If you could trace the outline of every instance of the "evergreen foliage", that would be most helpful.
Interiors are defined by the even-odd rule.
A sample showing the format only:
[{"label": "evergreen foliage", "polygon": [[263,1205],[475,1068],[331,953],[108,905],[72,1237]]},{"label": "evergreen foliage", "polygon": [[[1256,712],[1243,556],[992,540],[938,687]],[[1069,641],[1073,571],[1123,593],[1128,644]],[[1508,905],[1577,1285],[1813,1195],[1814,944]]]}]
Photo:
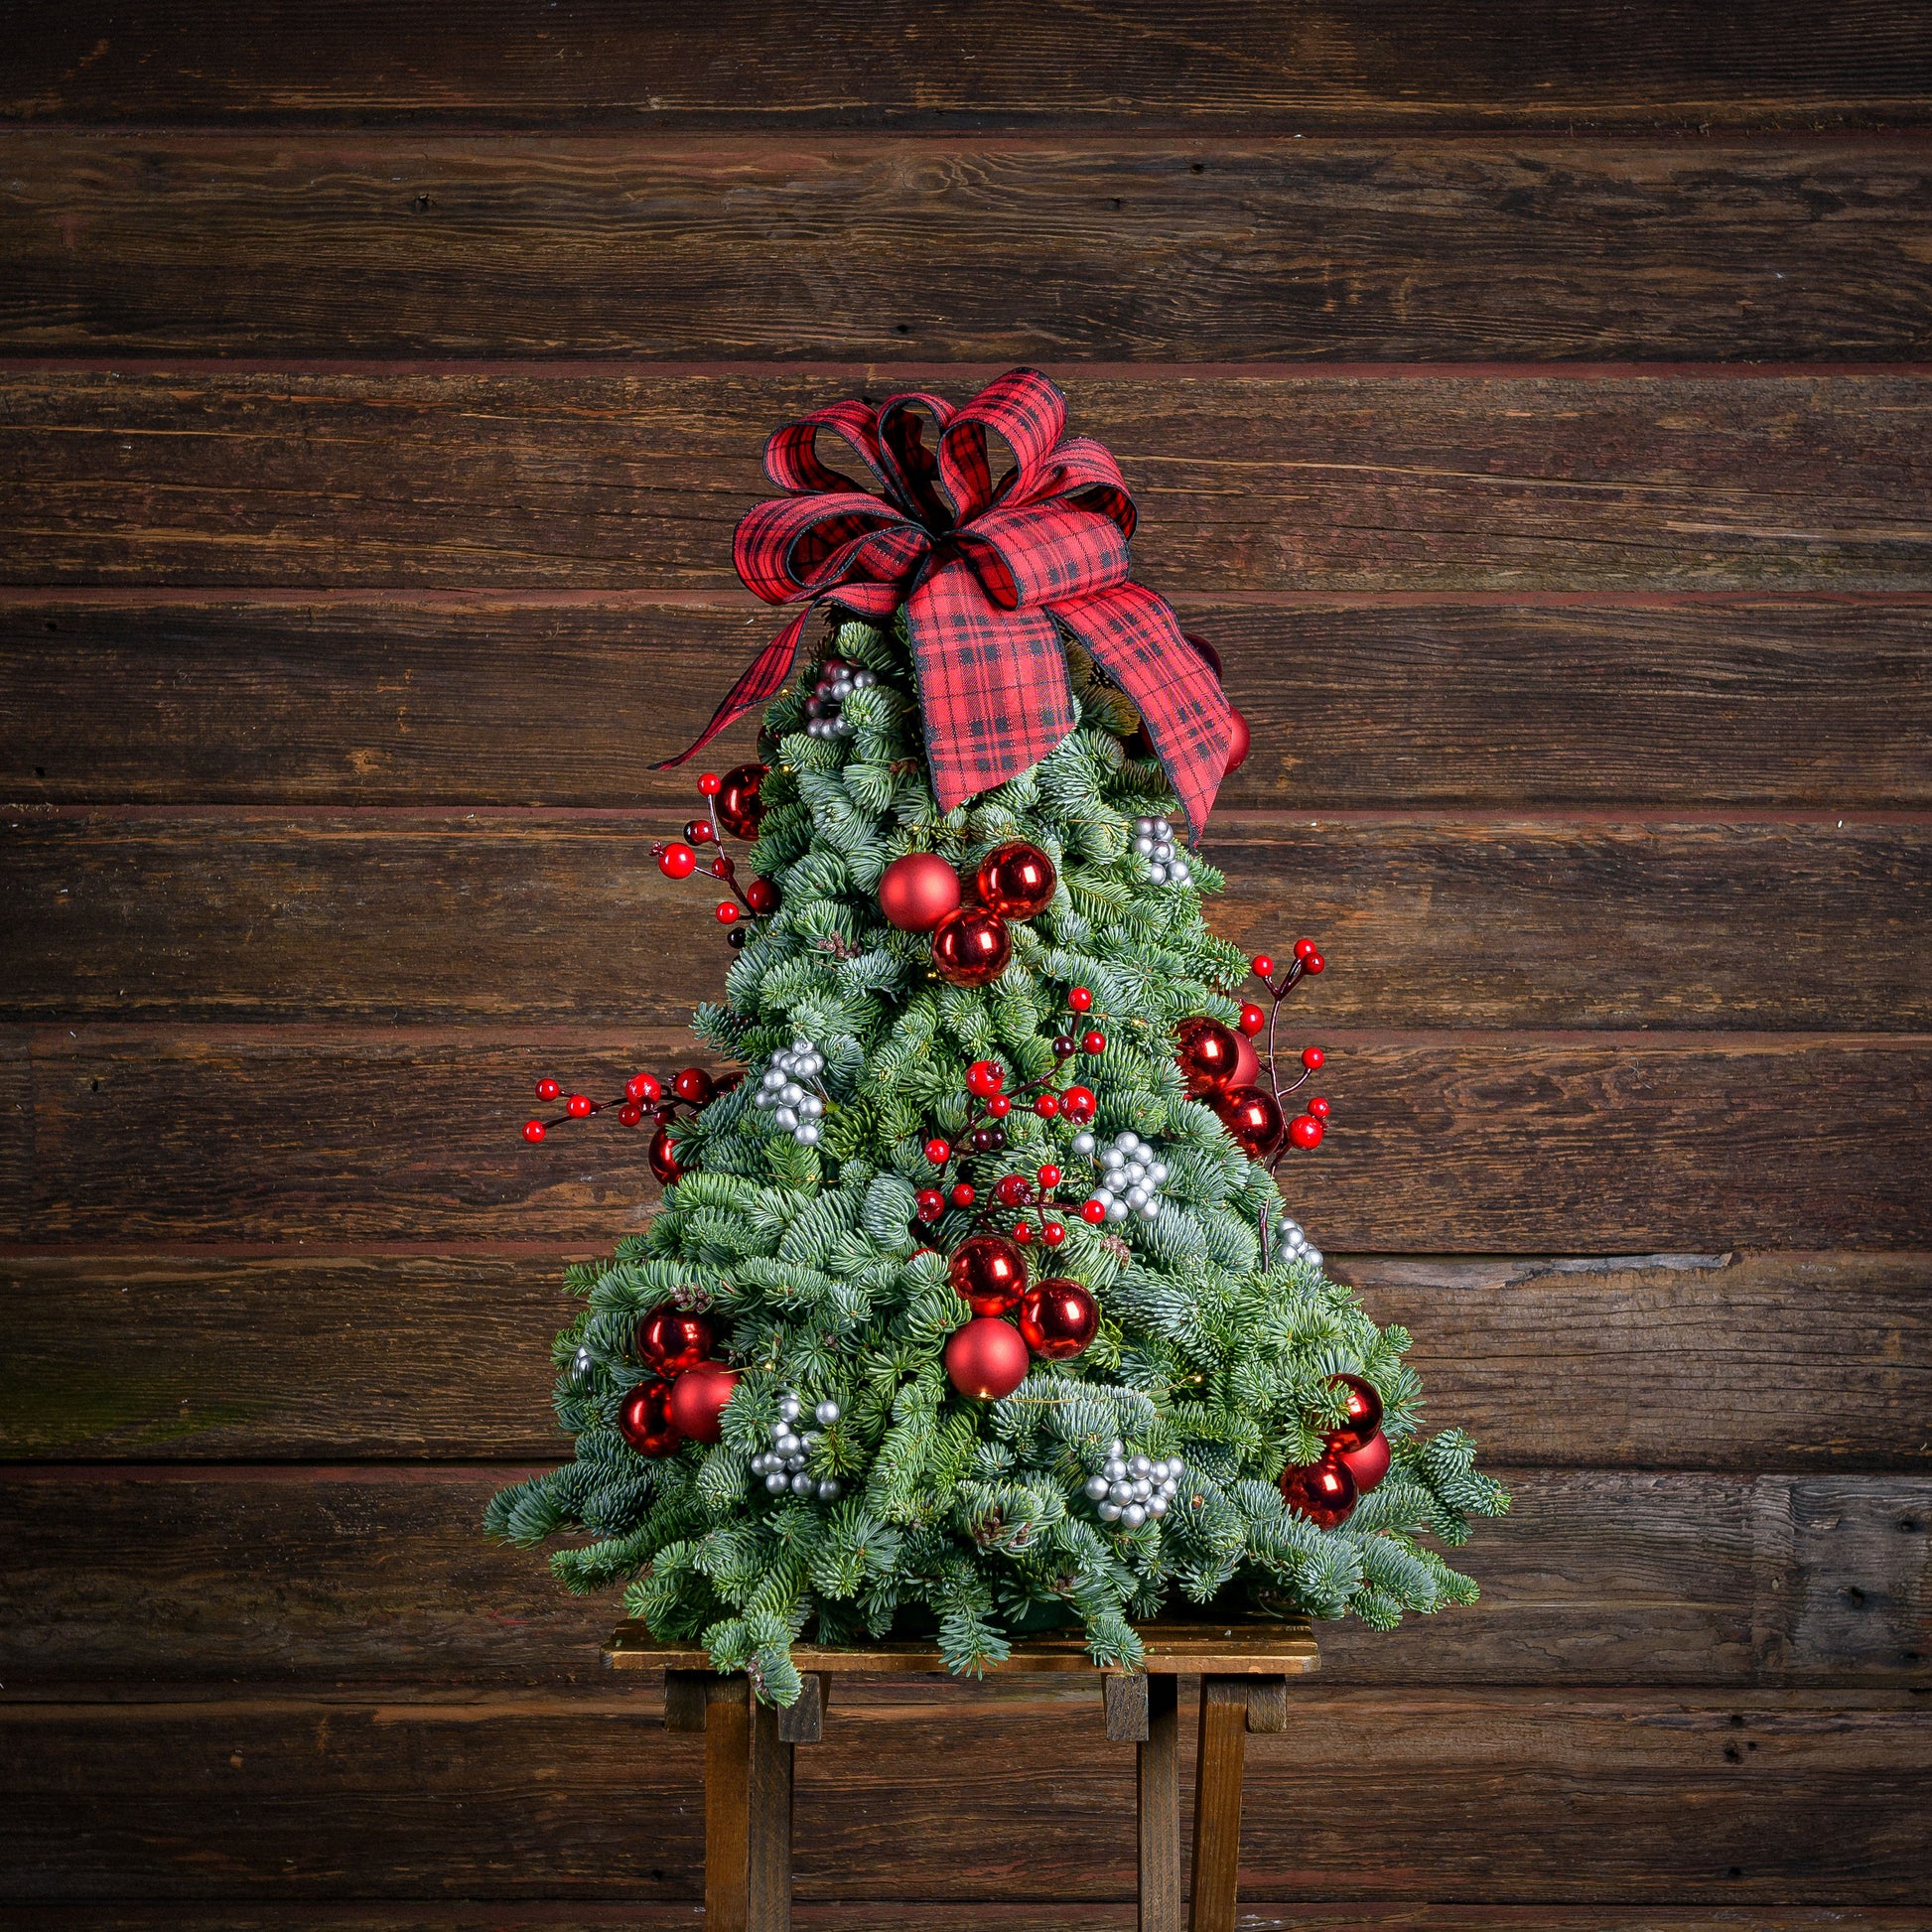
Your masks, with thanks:
[{"label": "evergreen foliage", "polygon": [[[802,691],[782,693],[764,715],[764,814],[750,866],[780,888],[781,908],[759,922],[692,1030],[717,1054],[754,1064],[803,1038],[825,1055],[829,1106],[817,1146],[801,1146],[753,1106],[749,1080],[675,1130],[684,1176],[609,1262],[568,1271],[585,1307],[555,1345],[557,1415],[577,1441],[575,1461],[493,1497],[487,1529],[521,1545],[573,1533],[552,1568],[574,1591],[626,1583],[625,1607],[662,1638],[702,1641],[720,1670],[749,1669],[765,1698],[788,1704],[799,1689],[788,1646],[927,1632],[956,1672],[1001,1660],[1017,1635],[1073,1622],[1097,1664],[1137,1663],[1136,1621],[1200,1605],[1396,1624],[1403,1613],[1473,1601],[1476,1587],[1417,1539],[1460,1545],[1471,1518],[1508,1508],[1459,1431],[1426,1438],[1404,1330],[1377,1326],[1318,1267],[1263,1254],[1262,1230],[1283,1208],[1274,1181],[1186,1092],[1172,1047],[1175,1023],[1201,1013],[1235,1024],[1246,957],[1207,930],[1200,898],[1221,877],[1193,855],[1194,886],[1152,885],[1133,849],[1133,819],[1177,811],[1158,761],[1129,755],[1137,715],[1076,648],[1067,652],[1081,722],[1041,764],[944,815],[927,782],[912,665],[900,632],[848,621],[826,647],[880,680],[847,700],[850,737],[807,736]],[[1160,1217],[1094,1229],[1072,1213],[1050,1272],[1083,1282],[1102,1310],[1099,1335],[1075,1360],[1036,1363],[1013,1396],[983,1405],[953,1391],[940,1352],[971,1311],[948,1285],[943,1257],[980,1224],[976,1208],[916,1230],[913,1192],[931,1181],[923,1142],[964,1128],[967,1065],[999,1058],[1017,1084],[1046,1075],[1094,1089],[1102,1137],[1130,1129],[1160,1143],[1171,1173]],[[991,988],[964,990],[934,977],[927,938],[888,924],[874,895],[887,865],[905,852],[935,851],[968,874],[989,849],[1013,838],[1038,845],[1059,869],[1054,902],[1013,931],[1013,964]],[[639,1317],[673,1299],[714,1310],[741,1377],[719,1444],[647,1460],[617,1433],[622,1397],[646,1376],[631,1340]],[[1394,1466],[1341,1528],[1326,1532],[1288,1510],[1275,1483],[1285,1464],[1313,1461],[1341,1414],[1331,1374],[1361,1375],[1382,1395]],[[837,1502],[770,1496],[750,1471],[786,1390],[841,1406],[812,1452],[812,1473],[842,1480]],[[1170,1514],[1131,1530],[1101,1522],[1083,1491],[1117,1440],[1150,1456],[1184,1455],[1186,1473]],[[979,1165],[984,1178],[1053,1161],[1077,1177],[1071,1126],[1013,1108],[1006,1155]],[[1106,1052],[1058,1068],[1051,1048],[1073,985],[1091,988]]]}]

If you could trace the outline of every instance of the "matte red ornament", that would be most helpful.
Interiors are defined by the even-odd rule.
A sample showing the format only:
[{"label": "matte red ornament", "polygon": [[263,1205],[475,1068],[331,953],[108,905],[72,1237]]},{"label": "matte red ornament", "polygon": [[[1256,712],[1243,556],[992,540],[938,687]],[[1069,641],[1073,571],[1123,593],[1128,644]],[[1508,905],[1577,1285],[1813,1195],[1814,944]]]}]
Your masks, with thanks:
[{"label": "matte red ornament", "polygon": [[1327,1098],[1318,1095],[1311,1097],[1306,1106],[1307,1112],[1325,1123],[1329,1119],[1331,1112],[1331,1104]]},{"label": "matte red ornament", "polygon": [[1313,1464],[1286,1468],[1279,1482],[1286,1504],[1321,1529],[1338,1528],[1351,1513],[1357,1499],[1357,1486],[1354,1476],[1339,1458],[1325,1455]]},{"label": "matte red ornament", "polygon": [[575,1119],[588,1118],[595,1110],[594,1104],[588,1096],[580,1094],[572,1094],[566,1102],[566,1112],[569,1117]]},{"label": "matte red ornament", "polygon": [[640,1320],[635,1332],[635,1350],[641,1363],[664,1377],[672,1377],[711,1357],[715,1344],[715,1327],[708,1314],[667,1306],[651,1311]]},{"label": "matte red ornament", "polygon": [[981,1315],[1004,1314],[1018,1304],[1028,1285],[1024,1258],[1010,1241],[994,1234],[972,1235],[956,1249],[948,1261],[948,1276],[953,1289]]},{"label": "matte red ornament", "polygon": [[1339,1451],[1336,1456],[1349,1470],[1356,1483],[1358,1494],[1365,1495],[1374,1489],[1388,1472],[1391,1460],[1390,1445],[1385,1435],[1379,1431],[1358,1449]]},{"label": "matte red ornament", "polygon": [[1083,1125],[1091,1121],[1097,1108],[1097,1100],[1091,1089],[1080,1084],[1067,1088],[1061,1097],[1063,1117],[1075,1124]]},{"label": "matte red ornament", "polygon": [[952,1187],[950,1197],[954,1206],[964,1208],[970,1206],[976,1198],[976,1190],[970,1182],[960,1181]]},{"label": "matte red ornament", "polygon": [[1031,1364],[1027,1342],[1009,1322],[985,1316],[971,1320],[953,1334],[946,1345],[943,1360],[949,1379],[960,1393],[976,1400],[998,1400],[1012,1393],[1025,1380]]},{"label": "matte red ornament", "polygon": [[877,892],[882,912],[891,923],[903,930],[928,931],[961,903],[962,888],[954,867],[933,853],[913,853],[901,857],[887,868]]},{"label": "matte red ornament", "polygon": [[951,1157],[951,1147],[945,1140],[935,1137],[926,1141],[923,1152],[928,1164],[942,1168]]},{"label": "matte red ornament", "polygon": [[1083,1285],[1068,1278],[1052,1278],[1036,1285],[1023,1298],[1018,1318],[1021,1334],[1033,1352],[1046,1359],[1063,1360],[1079,1355],[1093,1339],[1098,1323],[1098,1307]]},{"label": "matte red ornament", "polygon": [[1210,1017],[1200,1016],[1182,1021],[1176,1030],[1175,1059],[1184,1076],[1188,1093],[1198,1099],[1231,1086],[1239,1059],[1238,1035]]},{"label": "matte red ornament", "polygon": [[1074,1012],[1085,1013],[1091,1009],[1093,1002],[1093,996],[1090,990],[1083,986],[1076,986],[1068,993],[1068,1005]]},{"label": "matte red ornament", "polygon": [[689,877],[696,868],[697,860],[696,854],[692,847],[681,842],[672,842],[666,845],[658,857],[659,870],[665,877],[676,880]]},{"label": "matte red ornament", "polygon": [[625,1102],[619,1110],[618,1117],[621,1125],[633,1128],[641,1124],[643,1116],[643,1108],[635,1102]]},{"label": "matte red ornament", "polygon": [[668,1410],[671,1423],[684,1438],[696,1442],[715,1445],[723,1438],[722,1414],[738,1386],[739,1375],[724,1364],[707,1362],[696,1366],[678,1376],[671,1388]]},{"label": "matte red ornament", "polygon": [[673,1452],[683,1440],[669,1413],[670,1386],[662,1381],[652,1381],[638,1386],[625,1399],[619,1413],[619,1430],[632,1449],[646,1456],[659,1457]]},{"label": "matte red ornament", "polygon": [[1324,1128],[1321,1120],[1310,1114],[1304,1114],[1296,1117],[1288,1126],[1289,1138],[1296,1148],[1306,1151],[1311,1150],[1318,1145],[1323,1136]]},{"label": "matte red ornament", "polygon": [[722,925],[735,925],[741,917],[741,909],[735,902],[725,901],[719,903],[716,908],[716,917]]},{"label": "matte red ornament", "polygon": [[1311,1071],[1319,1070],[1325,1063],[1325,1052],[1316,1046],[1304,1049],[1301,1057],[1302,1065]]},{"label": "matte red ornament", "polygon": [[716,798],[717,814],[724,828],[740,839],[750,840],[756,837],[764,810],[759,789],[768,768],[761,763],[748,763],[734,767],[724,774]]},{"label": "matte red ornament", "polygon": [[975,878],[980,900],[990,910],[1012,920],[1028,920],[1039,913],[1051,902],[1057,884],[1055,869],[1046,854],[1031,844],[1015,841],[999,846],[982,861]]},{"label": "matte red ornament", "polygon": [[1267,1017],[1263,1010],[1252,1003],[1242,1005],[1238,1023],[1238,1031],[1251,1038],[1259,1034],[1266,1024]]},{"label": "matte red ornament", "polygon": [[561,1085],[554,1078],[546,1077],[539,1080],[535,1086],[536,1097],[544,1101],[554,1101],[561,1095]]},{"label": "matte red ornament", "polygon": [[1248,1086],[1213,1092],[1203,1097],[1235,1141],[1251,1159],[1259,1161],[1269,1158],[1281,1147],[1284,1129],[1282,1111],[1272,1095],[1260,1087]]},{"label": "matte red ornament", "polygon": [[646,1072],[631,1076],[626,1082],[624,1089],[626,1100],[654,1105],[661,1097],[661,1085],[655,1077]]},{"label": "matte red ornament", "polygon": [[1043,1119],[1052,1119],[1058,1116],[1061,1109],[1061,1097],[1050,1090],[1042,1092],[1036,1096],[1033,1104],[1033,1109],[1035,1115]]},{"label": "matte red ornament", "polygon": [[1091,1056],[1096,1056],[1104,1052],[1107,1042],[1105,1034],[1095,1030],[1083,1034],[1081,1040],[1081,1046],[1084,1053]]},{"label": "matte red ornament", "polygon": [[981,905],[960,905],[942,918],[932,932],[932,958],[939,975],[952,984],[970,987],[989,985],[1005,971],[1012,957],[1012,940],[1005,919]]},{"label": "matte red ornament", "polygon": [[1270,956],[1263,954],[1252,957],[1251,968],[1255,975],[1265,980],[1269,979],[1274,971],[1274,962]]},{"label": "matte red ornament", "polygon": [[1261,1082],[1261,1064],[1253,1043],[1246,1034],[1238,1032],[1234,1035],[1237,1052],[1235,1068],[1228,1082],[1228,1087],[1259,1086]]},{"label": "matte red ornament", "polygon": [[943,1212],[945,1204],[944,1196],[937,1188],[920,1189],[915,1198],[915,1206],[918,1217],[925,1222],[935,1221]]},{"label": "matte red ornament", "polygon": [[546,1136],[548,1130],[541,1120],[532,1119],[526,1122],[522,1130],[523,1138],[532,1145],[540,1143]]},{"label": "matte red ornament", "polygon": [[681,1070],[674,1078],[673,1090],[677,1097],[690,1103],[701,1105],[708,1103],[714,1096],[716,1091],[712,1078],[704,1069],[692,1067]]},{"label": "matte red ornament", "polygon": [[746,899],[755,913],[762,915],[775,911],[781,902],[778,888],[769,880],[756,876],[745,888]]},{"label": "matte red ornament", "polygon": [[989,1060],[978,1060],[969,1067],[966,1082],[969,1092],[982,1098],[989,1097],[1004,1087],[1005,1070],[999,1063]]},{"label": "matte red ornament", "polygon": [[682,1177],[683,1170],[677,1159],[674,1146],[667,1126],[660,1125],[652,1139],[648,1151],[649,1165],[660,1183],[668,1185]]},{"label": "matte red ornament", "polygon": [[1251,748],[1251,732],[1243,713],[1230,705],[1230,719],[1227,731],[1229,751],[1223,769],[1223,777],[1229,776],[1245,762]]},{"label": "matte red ornament", "polygon": [[1383,1414],[1383,1404],[1378,1392],[1365,1378],[1343,1373],[1328,1377],[1329,1385],[1343,1389],[1346,1397],[1346,1420],[1342,1427],[1329,1434],[1327,1441],[1331,1450],[1351,1450],[1361,1448],[1380,1430]]}]

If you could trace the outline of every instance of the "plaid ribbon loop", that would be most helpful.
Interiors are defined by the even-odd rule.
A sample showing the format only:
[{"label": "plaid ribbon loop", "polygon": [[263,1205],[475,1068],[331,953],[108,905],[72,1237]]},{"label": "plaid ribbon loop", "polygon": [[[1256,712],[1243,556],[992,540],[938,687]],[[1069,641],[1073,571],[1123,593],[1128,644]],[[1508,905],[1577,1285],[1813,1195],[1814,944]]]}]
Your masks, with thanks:
[{"label": "plaid ribbon loop", "polygon": [[[823,602],[875,620],[904,606],[918,675],[932,782],[943,810],[1018,774],[1048,754],[1077,723],[1061,635],[1074,636],[1134,702],[1194,832],[1202,830],[1227,759],[1231,713],[1217,680],[1159,596],[1128,581],[1136,511],[1112,455],[1095,439],[1065,435],[1065,399],[1042,373],[1016,368],[958,409],[929,394],[900,394],[876,407],[853,399],[835,403],[775,431],[765,446],[765,474],[785,494],[755,506],[737,528],[733,560],[744,583],[764,602],[804,607],[740,677],[694,745],[660,768],[681,763],[785,683],[810,610]],[[821,431],[842,439],[869,475],[873,489],[829,466],[817,451]],[[1013,450],[1015,465],[995,482],[988,453],[992,434]]]}]

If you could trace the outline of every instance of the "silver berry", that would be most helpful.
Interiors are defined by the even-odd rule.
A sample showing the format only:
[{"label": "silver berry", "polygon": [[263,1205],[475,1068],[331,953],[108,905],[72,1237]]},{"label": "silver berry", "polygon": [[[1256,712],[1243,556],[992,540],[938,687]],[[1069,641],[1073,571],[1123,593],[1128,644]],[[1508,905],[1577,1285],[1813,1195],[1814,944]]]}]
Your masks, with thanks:
[{"label": "silver berry", "polygon": [[818,1404],[814,1411],[815,1420],[822,1426],[829,1427],[840,1419],[841,1412],[839,1404],[835,1400],[827,1399]]}]

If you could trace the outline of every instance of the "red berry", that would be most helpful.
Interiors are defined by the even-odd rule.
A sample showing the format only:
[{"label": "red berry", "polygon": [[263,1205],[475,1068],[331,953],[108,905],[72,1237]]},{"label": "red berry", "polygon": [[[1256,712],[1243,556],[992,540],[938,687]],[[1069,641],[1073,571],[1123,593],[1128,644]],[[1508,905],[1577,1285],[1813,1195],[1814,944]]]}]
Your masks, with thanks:
[{"label": "red berry", "polygon": [[1053,1119],[1059,1114],[1061,1107],[1061,1100],[1059,1095],[1051,1091],[1044,1091],[1037,1095],[1033,1104],[1033,1109],[1037,1116],[1043,1119]]},{"label": "red berry", "polygon": [[522,1130],[523,1138],[532,1145],[539,1143],[545,1138],[547,1130],[543,1122],[535,1118],[526,1122]]},{"label": "red berry", "polygon": [[1321,1120],[1311,1115],[1306,1114],[1294,1118],[1289,1127],[1289,1136],[1294,1145],[1305,1150],[1313,1148],[1320,1142],[1324,1130]]},{"label": "red berry", "polygon": [[1311,1071],[1317,1070],[1325,1063],[1325,1052],[1317,1047],[1309,1047],[1304,1050],[1301,1056],[1302,1064]]},{"label": "red berry", "polygon": [[735,863],[721,851],[714,858],[706,869],[709,876],[723,880],[731,880],[735,874]]},{"label": "red berry", "polygon": [[996,1183],[994,1191],[997,1199],[1005,1206],[1018,1206],[1026,1200],[1029,1185],[1023,1175],[1012,1173],[1001,1177]]},{"label": "red berry", "polygon": [[1265,980],[1272,977],[1275,964],[1271,957],[1265,954],[1253,956],[1251,967],[1255,975]]},{"label": "red berry", "polygon": [[960,1181],[955,1184],[951,1190],[951,1199],[955,1207],[964,1208],[970,1206],[976,1198],[976,1190],[971,1183]]},{"label": "red berry", "polygon": [[930,1222],[938,1219],[944,1209],[944,1197],[938,1189],[927,1188],[919,1191],[916,1197],[916,1212],[922,1221]]},{"label": "red berry", "polygon": [[1077,986],[1070,990],[1067,1000],[1068,1005],[1074,1012],[1085,1013],[1091,1009],[1093,1002],[1093,996],[1090,990],[1082,986]]},{"label": "red berry", "polygon": [[570,1118],[581,1119],[589,1117],[594,1112],[594,1104],[588,1096],[580,1094],[572,1094],[566,1102],[566,1112]]},{"label": "red berry", "polygon": [[945,1140],[935,1137],[926,1142],[924,1152],[927,1162],[936,1167],[943,1167],[951,1157],[951,1148]]},{"label": "red berry", "polygon": [[990,1097],[1004,1086],[1005,1069],[996,1062],[982,1059],[974,1062],[969,1068],[966,1078],[967,1087],[971,1093],[982,1098]]},{"label": "red berry", "polygon": [[719,923],[729,926],[737,923],[741,916],[741,909],[736,903],[729,901],[718,903],[716,910],[716,917]]},{"label": "red berry", "polygon": [[1091,1090],[1080,1084],[1068,1087],[1061,1097],[1062,1111],[1065,1118],[1078,1126],[1092,1121],[1097,1108],[1096,1098]]},{"label": "red berry", "polygon": [[696,868],[697,860],[695,851],[687,843],[673,842],[666,845],[658,856],[659,871],[669,879],[682,879],[690,876]]},{"label": "red berry", "polygon": [[1324,1122],[1330,1117],[1331,1107],[1329,1100],[1321,1096],[1313,1096],[1307,1102],[1307,1112]]},{"label": "red berry", "polygon": [[708,821],[695,819],[686,823],[684,830],[685,840],[694,846],[710,843],[714,838],[714,831]]},{"label": "red berry", "polygon": [[1017,1244],[1024,1245],[1029,1244],[1034,1238],[1034,1229],[1029,1222],[1022,1220],[1014,1227],[1012,1237]]},{"label": "red berry", "polygon": [[1081,1043],[1083,1051],[1089,1055],[1098,1055],[1104,1051],[1107,1043],[1105,1035],[1095,1030],[1086,1033],[1082,1037]]},{"label": "red berry", "polygon": [[1003,1119],[1010,1113],[1012,1102],[1011,1098],[1003,1093],[997,1093],[987,1098],[986,1105],[986,1112],[994,1119]]},{"label": "red berry", "polygon": [[1325,968],[1325,961],[1321,953],[1311,951],[1307,957],[1304,963],[1305,972],[1311,975],[1320,974]]},{"label": "red berry", "polygon": [[700,775],[698,781],[698,789],[703,796],[712,797],[719,794],[723,786],[723,781],[719,773],[707,771]]},{"label": "red berry", "polygon": [[654,1105],[661,1097],[661,1085],[655,1077],[647,1073],[639,1073],[625,1082],[625,1095],[628,1100]]},{"label": "red berry", "polygon": [[716,1090],[710,1074],[700,1068],[691,1067],[681,1070],[674,1079],[673,1090],[677,1097],[695,1105],[703,1105],[713,1098]]},{"label": "red berry", "polygon": [[1057,1247],[1064,1241],[1066,1231],[1063,1223],[1048,1220],[1043,1224],[1040,1237],[1049,1248]]},{"label": "red berry", "polygon": [[619,1109],[618,1117],[622,1126],[635,1127],[639,1125],[643,1117],[643,1109],[633,1102],[627,1102]]},{"label": "red berry", "polygon": [[561,1085],[553,1078],[546,1077],[539,1080],[535,1086],[536,1097],[544,1101],[554,1101],[561,1095]]},{"label": "red berry", "polygon": [[1307,938],[1302,938],[1295,941],[1294,954],[1296,959],[1305,962],[1317,950],[1313,942]]},{"label": "red berry", "polygon": [[1061,1170],[1050,1163],[1039,1167],[1036,1177],[1041,1188],[1050,1191],[1059,1184],[1061,1177]]},{"label": "red berry", "polygon": [[1104,1221],[1106,1209],[1098,1200],[1090,1199],[1080,1209],[1081,1217],[1090,1224],[1098,1224]]},{"label": "red berry", "polygon": [[1258,1006],[1251,1004],[1244,1004],[1241,1009],[1238,1024],[1241,1032],[1251,1037],[1259,1034],[1266,1024],[1266,1015]]},{"label": "red berry", "polygon": [[753,911],[759,914],[765,914],[776,910],[780,902],[780,896],[777,888],[768,880],[761,878],[754,878],[745,889],[745,896]]}]

